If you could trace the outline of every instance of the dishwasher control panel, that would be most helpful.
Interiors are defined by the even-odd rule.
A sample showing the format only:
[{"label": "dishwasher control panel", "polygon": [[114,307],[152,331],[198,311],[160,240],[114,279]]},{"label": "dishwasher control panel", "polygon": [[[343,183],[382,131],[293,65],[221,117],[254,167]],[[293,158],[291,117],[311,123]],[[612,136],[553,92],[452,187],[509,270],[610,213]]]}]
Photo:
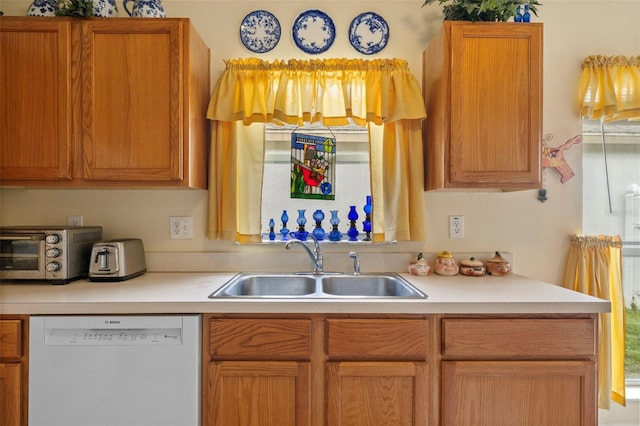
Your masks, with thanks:
[{"label": "dishwasher control panel", "polygon": [[45,329],[45,345],[62,346],[70,345],[81,346],[85,345],[94,346],[125,345],[173,345],[182,343],[182,336],[181,329],[68,329],[50,329]]},{"label": "dishwasher control panel", "polygon": [[153,317],[135,316],[61,316],[61,317],[44,317],[44,344],[50,346],[107,346],[112,345],[116,346],[125,345],[175,345],[182,344],[183,338],[183,318],[179,316],[157,316]]}]

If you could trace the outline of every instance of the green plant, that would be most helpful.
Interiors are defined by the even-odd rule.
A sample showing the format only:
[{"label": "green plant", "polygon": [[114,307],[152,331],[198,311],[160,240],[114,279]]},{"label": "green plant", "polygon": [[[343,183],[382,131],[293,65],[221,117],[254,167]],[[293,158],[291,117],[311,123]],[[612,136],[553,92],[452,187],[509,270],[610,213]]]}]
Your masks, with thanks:
[{"label": "green plant", "polygon": [[66,16],[85,17],[89,17],[93,15],[93,5],[92,0],[57,0],[57,5],[55,13],[58,16]]},{"label": "green plant", "polygon": [[626,308],[625,358],[625,371],[627,379],[640,378],[640,310],[630,308]]},{"label": "green plant", "polygon": [[444,20],[467,21],[507,21],[516,15],[517,7],[528,3],[530,12],[537,16],[537,6],[542,5],[536,0],[532,0],[528,1],[524,0],[424,0],[423,7],[436,2],[443,6]]}]

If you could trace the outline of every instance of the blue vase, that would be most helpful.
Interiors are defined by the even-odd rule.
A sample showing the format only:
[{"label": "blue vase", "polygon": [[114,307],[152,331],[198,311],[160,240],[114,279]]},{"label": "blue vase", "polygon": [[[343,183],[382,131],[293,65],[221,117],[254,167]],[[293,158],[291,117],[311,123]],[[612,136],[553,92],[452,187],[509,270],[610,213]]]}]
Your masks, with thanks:
[{"label": "blue vase", "polygon": [[56,0],[34,0],[27,10],[27,16],[38,16],[43,17],[48,16],[50,17],[55,16],[55,12],[57,5]]},{"label": "blue vase", "polygon": [[524,12],[523,16],[522,21],[527,23],[530,22],[530,15],[529,8],[529,4],[526,4],[524,7]]},{"label": "blue vase", "polygon": [[323,228],[321,223],[325,216],[321,209],[314,212],[312,216],[315,222],[315,227],[312,233],[317,240],[320,241],[324,240],[326,234]]},{"label": "blue vase", "polygon": [[523,16],[521,11],[521,7],[519,4],[516,9],[516,13],[514,17],[514,22],[522,22]]},{"label": "blue vase", "polygon": [[275,223],[273,218],[272,217],[269,221],[269,230],[268,237],[270,241],[274,241],[275,239],[275,233],[274,231]]},{"label": "blue vase", "polygon": [[289,239],[290,230],[287,227],[287,223],[289,219],[288,215],[286,210],[283,210],[283,212],[281,216],[282,227],[280,231],[282,241],[285,241]]},{"label": "blue vase", "polygon": [[356,222],[359,216],[356,210],[356,206],[350,206],[350,210],[347,216],[350,222],[350,226],[347,232],[348,238],[349,236],[349,241],[357,241],[357,236],[358,238],[359,233],[356,227]]},{"label": "blue vase", "polygon": [[366,196],[366,203],[363,208],[365,215],[365,219],[363,222],[363,230],[366,236],[362,241],[371,241],[371,223],[372,201],[371,196]]},{"label": "blue vase", "polygon": [[305,225],[307,221],[306,217],[305,216],[305,209],[299,209],[298,212],[297,225],[298,223],[298,229],[295,233],[295,237],[300,240],[305,242],[308,236],[308,232],[305,229]]},{"label": "blue vase", "polygon": [[93,15],[97,17],[115,17],[118,13],[116,4],[115,0],[93,0]]},{"label": "blue vase", "polygon": [[[133,17],[152,18],[160,18],[165,17],[165,12],[161,4],[161,0],[124,0],[123,3],[124,8],[128,15]],[[133,2],[133,6],[131,10],[127,6],[128,2]]]},{"label": "blue vase", "polygon": [[338,211],[336,210],[331,210],[330,213],[331,213],[331,217],[329,221],[332,226],[332,230],[329,234],[329,240],[332,241],[340,241],[342,238],[342,233],[338,230],[338,226],[340,222],[340,220],[338,216]]}]

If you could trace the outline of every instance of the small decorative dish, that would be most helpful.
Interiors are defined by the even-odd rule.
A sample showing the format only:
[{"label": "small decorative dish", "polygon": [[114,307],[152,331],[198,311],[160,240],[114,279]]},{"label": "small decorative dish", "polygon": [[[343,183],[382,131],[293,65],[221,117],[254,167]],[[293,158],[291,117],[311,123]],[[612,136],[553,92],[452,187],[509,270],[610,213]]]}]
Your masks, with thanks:
[{"label": "small decorative dish", "polygon": [[441,251],[437,256],[435,264],[435,273],[439,275],[451,276],[458,274],[459,270],[459,266],[452,253],[448,251]]},{"label": "small decorative dish", "polygon": [[511,264],[496,250],[495,256],[487,260],[485,265],[487,274],[495,276],[503,276],[508,275],[511,271]]},{"label": "small decorative dish", "polygon": [[242,42],[247,49],[256,53],[264,53],[270,51],[278,44],[281,34],[281,29],[279,21],[274,15],[267,11],[263,10],[256,10],[245,16],[240,26],[240,37]]},{"label": "small decorative dish", "polygon": [[352,20],[349,29],[349,40],[351,45],[359,52],[368,55],[377,53],[384,49],[388,43],[390,33],[388,24],[381,16],[373,12],[366,12],[359,15]]},{"label": "small decorative dish", "polygon": [[431,274],[431,268],[427,261],[424,258],[422,253],[419,253],[416,260],[410,262],[408,269],[408,271],[411,275],[424,276]]},{"label": "small decorative dish", "polygon": [[325,13],[319,10],[307,10],[299,15],[295,20],[292,29],[292,34],[294,41],[298,48],[307,53],[312,54],[318,54],[327,51],[331,46],[335,39],[335,26],[332,19]]},{"label": "small decorative dish", "polygon": [[468,276],[484,276],[486,273],[486,269],[481,261],[477,260],[473,257],[469,259],[460,261],[460,274]]}]

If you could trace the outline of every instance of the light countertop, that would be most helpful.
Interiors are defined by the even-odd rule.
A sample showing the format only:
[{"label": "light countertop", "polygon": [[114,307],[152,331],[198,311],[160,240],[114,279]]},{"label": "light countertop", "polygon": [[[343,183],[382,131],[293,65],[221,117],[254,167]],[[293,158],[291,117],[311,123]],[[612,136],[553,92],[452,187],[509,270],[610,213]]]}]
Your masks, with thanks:
[{"label": "light countertop", "polygon": [[21,282],[0,284],[0,314],[148,314],[171,313],[347,313],[428,314],[432,313],[483,314],[536,314],[609,312],[611,304],[607,301],[571,291],[555,285],[517,275],[476,277],[431,275],[423,277],[401,274],[427,295],[427,299],[400,300],[362,299],[288,299],[214,300],[207,297],[232,277],[234,273],[149,272],[139,277],[122,282],[91,282],[87,280],[77,280],[65,285]]}]

